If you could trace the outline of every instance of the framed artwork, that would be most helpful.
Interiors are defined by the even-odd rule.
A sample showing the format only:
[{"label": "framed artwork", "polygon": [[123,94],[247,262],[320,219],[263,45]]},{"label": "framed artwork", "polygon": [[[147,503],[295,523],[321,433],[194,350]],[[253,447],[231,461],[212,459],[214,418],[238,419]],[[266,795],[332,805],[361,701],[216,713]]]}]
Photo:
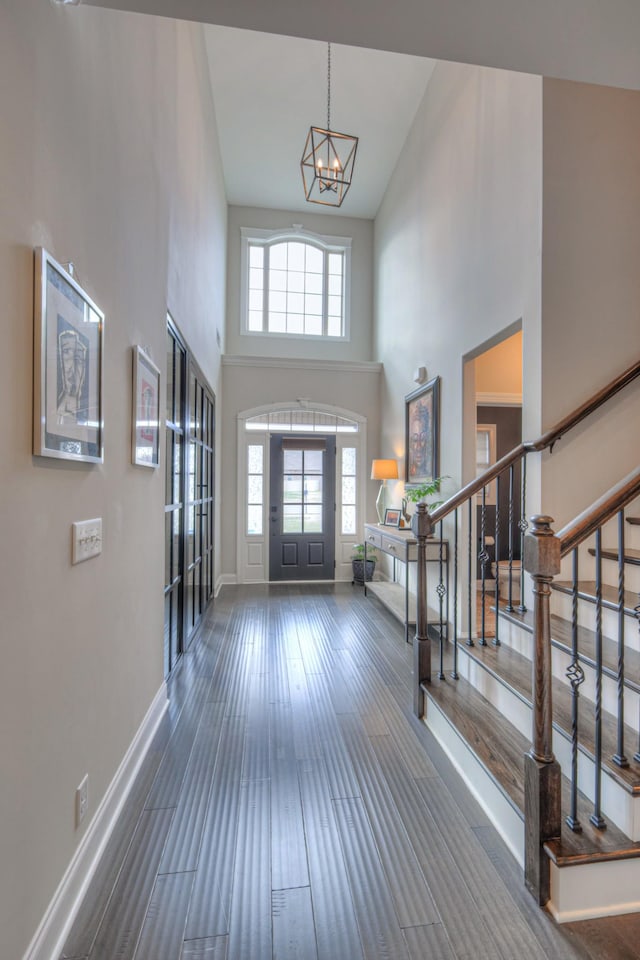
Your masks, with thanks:
[{"label": "framed artwork", "polygon": [[159,465],[160,403],[160,371],[147,354],[140,346],[133,346],[133,405],[132,428],[132,461],[136,465],[154,468]]},{"label": "framed artwork", "polygon": [[397,508],[387,508],[385,512],[384,525],[399,527],[400,523],[401,515],[401,510]]},{"label": "framed artwork", "polygon": [[104,445],[103,398],[103,354],[104,314],[87,295],[74,278],[42,248],[36,248],[35,254],[34,341],[34,408],[33,451],[34,455],[102,464]]},{"label": "framed artwork", "polygon": [[421,484],[439,475],[439,404],[440,378],[436,377],[405,397],[405,482],[409,484]]}]

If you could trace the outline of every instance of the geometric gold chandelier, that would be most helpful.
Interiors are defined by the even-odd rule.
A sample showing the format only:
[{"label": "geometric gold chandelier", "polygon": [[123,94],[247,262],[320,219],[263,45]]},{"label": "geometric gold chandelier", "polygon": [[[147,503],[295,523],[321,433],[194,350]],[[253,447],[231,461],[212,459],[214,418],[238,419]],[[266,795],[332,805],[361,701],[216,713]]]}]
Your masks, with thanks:
[{"label": "geometric gold chandelier", "polygon": [[358,141],[357,137],[332,131],[330,125],[331,97],[331,44],[328,44],[327,95],[327,129],[312,126],[307,137],[301,161],[301,169],[306,201],[340,207],[351,184]]}]

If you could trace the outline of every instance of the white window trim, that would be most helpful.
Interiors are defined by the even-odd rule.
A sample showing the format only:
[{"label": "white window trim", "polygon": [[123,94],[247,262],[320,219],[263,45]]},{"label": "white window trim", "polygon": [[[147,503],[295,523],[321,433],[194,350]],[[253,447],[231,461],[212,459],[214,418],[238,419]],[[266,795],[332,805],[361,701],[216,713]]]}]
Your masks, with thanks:
[{"label": "white window trim", "polygon": [[[236,514],[236,568],[235,583],[268,582],[269,570],[269,544],[270,466],[270,433],[246,431],[246,421],[259,414],[293,409],[297,405],[295,401],[268,404],[237,413],[237,480],[238,500]],[[336,433],[336,486],[335,539],[336,581],[352,580],[351,565],[352,545],[362,541],[365,514],[367,477],[365,467],[365,453],[367,449],[367,419],[362,415],[346,409],[318,403],[309,405],[309,409],[350,419],[358,423],[358,433]],[[247,449],[249,444],[257,445],[264,444],[264,473],[263,534],[250,536],[246,534],[245,506],[247,498]],[[356,447],[357,478],[356,531],[354,535],[342,534],[340,520],[340,480],[341,450],[343,446]],[[250,546],[253,551],[262,551],[262,564],[249,564],[248,557]]]},{"label": "white window trim", "polygon": [[[282,228],[274,230],[241,227],[240,296],[240,335],[260,338],[292,340],[293,339],[341,342],[350,341],[351,248],[352,239],[348,237],[321,235],[303,229],[301,225],[295,224],[288,228]],[[343,335],[339,336],[285,333],[275,333],[267,331],[249,331],[248,326],[248,267],[249,259],[248,250],[251,242],[259,242],[267,245],[279,241],[294,241],[302,240],[320,247],[327,253],[338,252],[344,254],[344,314]]]}]

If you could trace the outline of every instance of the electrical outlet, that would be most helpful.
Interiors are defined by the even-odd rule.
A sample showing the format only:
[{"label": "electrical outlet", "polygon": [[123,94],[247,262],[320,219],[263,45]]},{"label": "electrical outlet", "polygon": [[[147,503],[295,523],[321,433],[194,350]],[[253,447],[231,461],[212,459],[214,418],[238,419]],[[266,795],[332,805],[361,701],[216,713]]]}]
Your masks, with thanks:
[{"label": "electrical outlet", "polygon": [[72,564],[77,564],[98,555],[102,552],[102,518],[72,523]]},{"label": "electrical outlet", "polygon": [[80,826],[86,815],[88,807],[88,774],[86,774],[76,790],[76,827]]}]

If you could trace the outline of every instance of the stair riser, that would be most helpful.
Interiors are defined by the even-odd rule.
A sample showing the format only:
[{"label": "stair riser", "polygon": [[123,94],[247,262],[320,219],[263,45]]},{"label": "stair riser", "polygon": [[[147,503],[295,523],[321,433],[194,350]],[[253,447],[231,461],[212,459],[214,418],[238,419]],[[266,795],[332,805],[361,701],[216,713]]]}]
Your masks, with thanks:
[{"label": "stair riser", "polygon": [[[532,635],[515,624],[505,621],[500,628],[500,639],[502,644],[511,648],[527,659],[531,659]],[[635,691],[625,687],[625,723],[640,735],[640,699]],[[570,654],[554,646],[552,652],[552,668],[554,676],[570,687],[566,672],[571,662]],[[605,675],[603,679],[603,709],[615,717],[617,714],[617,685],[615,679]],[[587,663],[582,663],[586,679],[580,688],[580,695],[593,703],[595,696],[595,669]],[[629,745],[629,751],[633,754],[638,748],[638,742]]]},{"label": "stair riser", "polygon": [[[570,595],[554,591],[552,595],[552,601],[551,608],[553,613],[567,620],[571,620],[572,614],[572,599]],[[602,628],[603,636],[616,640],[618,633],[618,612],[602,607]],[[624,620],[625,626],[625,646],[636,651],[640,650],[640,633],[637,620],[627,616]],[[586,601],[580,601],[578,605],[578,625],[595,631],[595,605]]]},{"label": "stair riser", "polygon": [[[530,706],[468,655],[466,650],[462,649],[459,658],[459,673],[470,683],[526,737],[532,738],[532,712]],[[602,783],[602,802],[603,815],[614,823],[632,839],[640,841],[640,797],[634,798],[603,770]],[[594,797],[594,777],[595,767],[592,760],[580,752],[579,757],[578,782],[579,788],[592,802]],[[571,772],[571,747],[569,739],[562,733],[554,730],[553,749],[565,775],[569,777]]]},{"label": "stair riser", "polygon": [[551,863],[551,896],[547,908],[557,922],[563,923],[636,912],[640,910],[640,858],[620,861],[612,861],[560,868]]},{"label": "stair riser", "polygon": [[[639,732],[639,719],[640,699],[634,690],[625,687],[624,704],[624,711],[625,725],[632,728],[637,735]],[[618,709],[617,690],[616,680],[603,674],[602,695],[603,710],[615,717]],[[566,672],[571,662],[570,655],[554,647],[552,658],[552,666],[554,676],[570,687]],[[579,688],[580,697],[586,699],[593,705],[595,698],[595,669],[587,664],[583,664],[585,679]],[[638,743],[637,740],[627,746],[631,755],[638,750]]]}]

